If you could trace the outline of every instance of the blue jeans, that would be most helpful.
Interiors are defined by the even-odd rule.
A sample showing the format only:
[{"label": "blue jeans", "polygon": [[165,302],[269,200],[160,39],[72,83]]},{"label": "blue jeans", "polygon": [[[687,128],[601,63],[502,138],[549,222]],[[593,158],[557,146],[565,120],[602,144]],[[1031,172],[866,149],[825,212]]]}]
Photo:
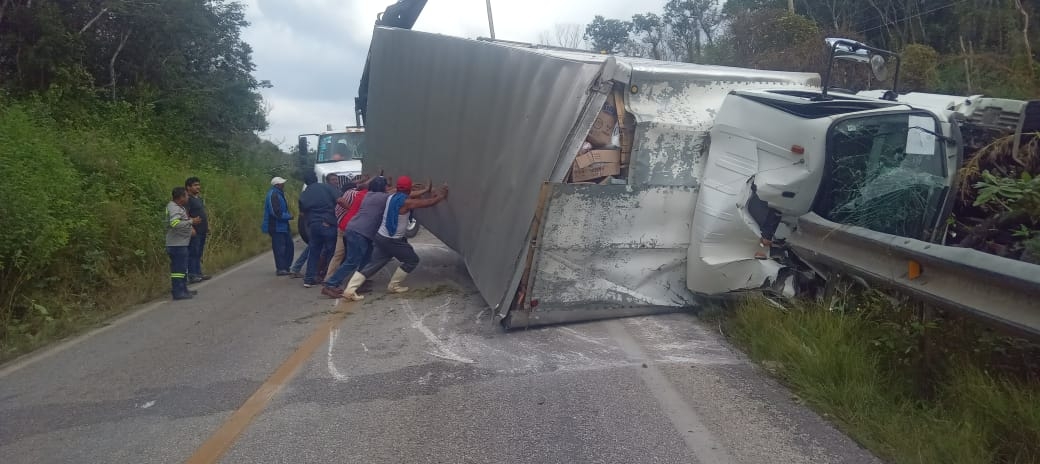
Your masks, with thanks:
[{"label": "blue jeans", "polygon": [[295,262],[291,265],[290,271],[296,273],[300,272],[307,261],[309,254],[309,245],[305,245],[305,247]]},{"label": "blue jeans", "polygon": [[315,284],[319,263],[327,263],[334,253],[336,244],[337,232],[337,226],[327,226],[320,222],[309,225],[309,230],[310,234],[308,246],[309,250],[309,254],[307,262],[307,271],[304,278],[304,284]]},{"label": "blue jeans", "polygon": [[203,275],[201,267],[201,260],[206,242],[207,234],[197,234],[192,237],[188,247],[189,256],[188,257],[188,273],[189,277],[198,277]]},{"label": "blue jeans", "polygon": [[342,286],[343,282],[368,263],[371,258],[372,252],[372,241],[357,232],[351,230],[347,230],[344,235],[345,249],[345,256],[343,264],[338,268],[332,276],[326,278],[326,286],[332,288],[338,288]]},{"label": "blue jeans", "polygon": [[288,271],[293,259],[294,251],[294,245],[290,232],[275,232],[270,234],[272,241],[272,249],[274,256],[277,271]]},{"label": "blue jeans", "polygon": [[170,268],[171,286],[172,294],[176,296],[187,292],[187,285],[188,255],[189,255],[188,246],[167,246],[166,249],[170,259]]}]

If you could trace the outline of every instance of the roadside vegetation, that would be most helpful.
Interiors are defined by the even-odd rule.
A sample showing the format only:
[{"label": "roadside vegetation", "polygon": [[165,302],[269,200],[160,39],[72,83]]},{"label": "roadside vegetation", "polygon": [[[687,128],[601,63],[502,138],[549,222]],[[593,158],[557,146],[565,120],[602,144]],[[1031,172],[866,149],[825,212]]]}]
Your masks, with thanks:
[{"label": "roadside vegetation", "polygon": [[[926,1],[872,0],[866,8],[859,3],[816,0],[669,0],[660,8],[626,18],[609,18],[597,14],[588,24],[557,24],[542,34],[542,44],[585,49],[666,60],[775,70],[822,73],[826,69],[827,51],[823,45],[825,37],[843,37],[902,54],[900,91],[923,91],[956,95],[982,94],[996,98],[1029,99],[1040,95],[1040,14],[1036,2],[1020,0],[961,0],[935,5]],[[884,88],[892,82],[868,82],[865,70],[857,66],[838,69],[834,84],[855,90],[867,87]]]},{"label": "roadside vegetation", "polygon": [[[790,385],[799,397],[884,459],[901,463],[1040,463],[1040,346],[993,332],[974,322],[868,292],[852,291],[826,304],[802,302],[781,309],[765,300],[751,300],[726,311],[722,321],[727,334],[756,360]],[[1036,2],[967,0],[938,5],[923,1],[875,0],[866,7],[857,2],[760,0],[668,0],[663,7],[627,18],[596,17],[588,24],[559,24],[543,34],[542,44],[693,63],[823,73],[827,66],[828,50],[822,45],[827,37],[848,38],[901,54],[899,90],[1012,99],[1036,99],[1040,94],[1040,14]],[[1026,134],[1017,153],[1011,149],[1017,139],[1009,134],[966,134],[966,156],[960,169],[958,202],[944,243],[1035,263],[1040,261],[1040,133]],[[851,90],[890,88],[892,80],[870,82],[867,67],[836,65],[832,85]]]},{"label": "roadside vegetation", "polygon": [[269,248],[269,239],[260,232],[263,195],[272,175],[291,176],[290,157],[255,134],[267,128],[266,113],[258,89],[270,84],[254,79],[250,48],[238,36],[245,23],[241,5],[229,2],[177,0],[146,3],[82,1],[62,2],[2,2],[0,13],[0,227],[5,235],[0,243],[0,362],[105,320],[134,305],[167,293],[169,286],[168,259],[165,254],[163,212],[172,190],[190,176],[199,176],[212,225],[203,266],[210,274]]},{"label": "roadside vegetation", "polygon": [[1040,463],[1040,345],[989,330],[972,321],[947,315],[905,302],[892,300],[872,291],[854,291],[831,303],[803,302],[781,308],[765,300],[748,300],[734,307],[721,321],[728,336],[757,362],[788,385],[798,397],[885,460],[898,463]]}]

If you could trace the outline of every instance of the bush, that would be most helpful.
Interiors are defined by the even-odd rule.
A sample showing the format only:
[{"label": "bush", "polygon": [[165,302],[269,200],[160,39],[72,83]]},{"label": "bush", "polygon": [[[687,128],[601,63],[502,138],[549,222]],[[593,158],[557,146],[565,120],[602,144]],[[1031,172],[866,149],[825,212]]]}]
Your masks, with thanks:
[{"label": "bush", "polygon": [[217,167],[191,161],[208,159],[205,153],[188,156],[147,129],[158,122],[126,104],[100,106],[80,126],[57,120],[51,114],[57,106],[38,100],[0,105],[0,177],[5,183],[0,192],[0,224],[6,235],[0,246],[0,360],[107,317],[133,303],[145,301],[168,290],[168,264],[164,246],[164,210],[172,189],[192,175],[201,177],[211,225],[205,260],[206,271],[214,271],[268,248],[269,240],[260,230],[262,199],[272,172],[282,175],[287,156],[261,143],[238,143],[233,155],[245,163]]},{"label": "bush", "polygon": [[901,71],[902,85],[901,91],[927,91],[933,88],[938,79],[937,68],[939,60],[939,53],[928,45],[920,44],[912,44],[905,47],[901,53],[903,62]]}]

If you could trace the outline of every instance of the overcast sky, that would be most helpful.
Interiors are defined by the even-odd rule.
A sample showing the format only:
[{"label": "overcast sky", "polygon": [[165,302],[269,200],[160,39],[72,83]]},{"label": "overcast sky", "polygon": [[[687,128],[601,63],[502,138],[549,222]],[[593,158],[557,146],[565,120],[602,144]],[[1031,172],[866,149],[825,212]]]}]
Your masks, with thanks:
[{"label": "overcast sky", "polygon": [[[287,149],[294,144],[297,134],[319,132],[328,124],[338,127],[355,124],[353,105],[376,15],[396,0],[245,0],[248,20],[253,24],[244,31],[244,39],[252,46],[257,78],[271,81],[274,87],[262,91],[269,108],[270,129],[261,136]],[[542,32],[552,30],[555,24],[588,24],[597,13],[610,18],[628,19],[634,14],[650,11],[659,12],[666,0],[525,0],[492,0],[496,34],[499,39],[538,42]],[[429,0],[414,29],[469,38],[489,36],[485,0]]]}]

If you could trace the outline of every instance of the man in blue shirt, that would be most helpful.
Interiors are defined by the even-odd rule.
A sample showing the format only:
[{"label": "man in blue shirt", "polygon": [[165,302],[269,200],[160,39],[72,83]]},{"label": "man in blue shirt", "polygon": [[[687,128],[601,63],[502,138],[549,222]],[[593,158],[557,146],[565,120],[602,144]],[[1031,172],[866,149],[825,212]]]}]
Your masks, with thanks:
[{"label": "man in blue shirt", "polygon": [[270,234],[272,241],[272,249],[275,261],[277,276],[290,275],[289,269],[292,263],[294,249],[289,222],[292,218],[284,193],[284,185],[287,180],[278,176],[271,179],[271,187],[266,194],[265,203],[265,213],[262,225],[263,232]]},{"label": "man in blue shirt", "polygon": [[194,227],[196,232],[192,237],[189,246],[188,271],[188,283],[197,283],[211,278],[212,277],[203,273],[201,263],[208,234],[208,216],[204,202],[201,196],[201,185],[199,177],[189,177],[185,182],[185,188],[189,195],[188,202],[185,208],[192,219],[199,218]]}]

